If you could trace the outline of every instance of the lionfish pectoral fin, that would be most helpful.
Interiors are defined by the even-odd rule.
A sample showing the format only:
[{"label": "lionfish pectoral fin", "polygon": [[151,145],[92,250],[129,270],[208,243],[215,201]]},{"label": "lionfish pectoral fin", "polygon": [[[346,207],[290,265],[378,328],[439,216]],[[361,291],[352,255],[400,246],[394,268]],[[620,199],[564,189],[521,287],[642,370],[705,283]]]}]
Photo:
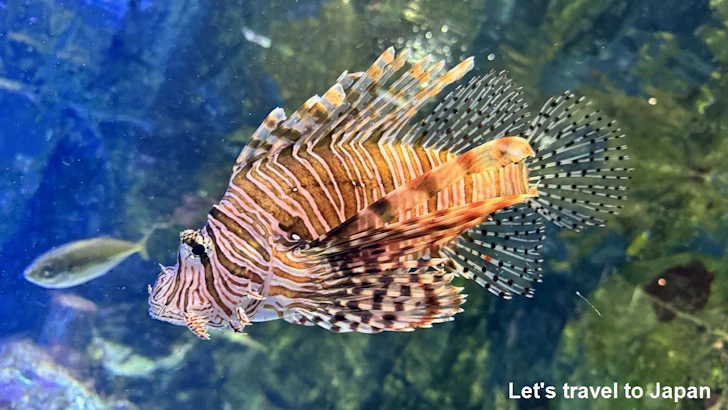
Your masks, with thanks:
[{"label": "lionfish pectoral fin", "polygon": [[503,298],[511,298],[514,293],[529,297],[533,296],[533,282],[541,280],[540,253],[545,236],[543,222],[539,215],[525,204],[519,204],[495,212],[492,218],[466,231],[440,250],[440,254],[449,260],[446,269],[473,280],[492,293]]},{"label": "lionfish pectoral fin", "polygon": [[315,305],[299,308],[301,315],[307,320],[335,332],[358,331],[368,333],[375,333],[386,330],[407,331],[441,322],[452,320],[452,316],[461,311],[460,305],[465,301],[460,289],[451,285],[452,273],[466,274],[454,266],[449,253],[442,258],[411,258],[417,255],[423,255],[435,245],[448,246],[457,237],[469,229],[482,224],[495,212],[521,203],[537,194],[531,189],[528,194],[508,196],[476,202],[439,211],[346,236],[327,237],[313,247],[302,251],[317,274],[313,279],[320,288],[311,299]]},{"label": "lionfish pectoral fin", "polygon": [[[366,229],[350,235],[332,234],[328,233],[311,243],[306,253],[328,258],[339,258],[355,254],[357,259],[371,258],[375,260],[396,261],[399,257],[418,252],[422,252],[435,245],[445,244],[465,231],[484,222],[494,212],[523,202],[537,195],[532,188],[527,194],[513,195],[484,200],[433,212],[417,217],[380,227]],[[369,210],[365,209],[359,215]]]},{"label": "lionfish pectoral fin", "polygon": [[[320,238],[348,235],[383,226],[399,217],[403,213],[425,203],[433,196],[470,174],[480,173],[499,168],[520,161],[534,153],[528,142],[524,138],[512,137],[498,139],[477,147],[417,177],[389,193],[333,229]],[[538,191],[532,187],[526,195],[532,196],[538,196]]]},{"label": "lionfish pectoral fin", "polygon": [[[302,319],[288,321],[301,324],[314,324],[334,332],[347,332],[376,333],[384,331],[410,331],[423,327],[429,327],[436,323],[451,321],[454,315],[463,311],[460,307],[465,300],[465,296],[460,293],[462,289],[451,285],[452,276],[436,269],[425,267],[417,270],[403,269],[384,270],[372,269],[357,273],[351,271],[348,275],[331,280],[323,280],[324,288],[316,297],[317,305],[296,310]],[[339,272],[334,269],[335,275],[339,277]]]},{"label": "lionfish pectoral fin", "polygon": [[282,318],[285,321],[289,323],[305,326],[313,326],[317,325],[314,322],[307,319],[296,309],[288,311]]},{"label": "lionfish pectoral fin", "polygon": [[198,314],[194,313],[186,313],[184,318],[186,327],[198,337],[203,340],[208,340],[211,338],[207,332],[207,326],[208,320],[202,316]]}]

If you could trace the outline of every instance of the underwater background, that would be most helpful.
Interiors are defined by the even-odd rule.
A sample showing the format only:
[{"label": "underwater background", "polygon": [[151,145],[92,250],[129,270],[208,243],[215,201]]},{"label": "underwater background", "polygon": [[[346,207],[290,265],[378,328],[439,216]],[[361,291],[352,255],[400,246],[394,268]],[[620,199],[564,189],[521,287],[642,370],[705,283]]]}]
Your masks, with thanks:
[{"label": "underwater background", "polygon": [[[728,0],[243,0],[208,2],[188,0],[1,0],[0,11],[0,409],[723,409],[728,391],[728,119]],[[362,71],[387,47],[411,48],[413,60],[430,53],[453,64],[473,54],[476,74],[506,69],[535,110],[549,97],[568,89],[588,97],[625,131],[634,170],[627,205],[608,225],[579,233],[549,230],[543,278],[533,299],[498,300],[472,282],[461,281],[469,300],[455,321],[410,333],[335,334],[317,327],[301,327],[278,321],[248,327],[249,339],[213,332],[211,341],[202,342],[184,328],[153,320],[147,314],[147,287],[159,273],[157,262],[170,265],[176,256],[179,231],[204,225],[206,212],[224,193],[235,157],[268,112],[279,105],[291,113],[311,95],[323,93],[344,70]],[[21,273],[41,252],[74,240],[105,235],[136,241],[155,223],[174,222],[150,238],[150,261],[134,256],[103,277],[63,292],[48,290],[27,282]],[[509,383],[519,387],[541,382],[552,386],[631,384],[654,390],[655,383],[674,386],[710,386],[711,399],[673,400],[643,399],[508,399]],[[57,293],[71,293],[94,303],[85,309],[58,302]]]}]

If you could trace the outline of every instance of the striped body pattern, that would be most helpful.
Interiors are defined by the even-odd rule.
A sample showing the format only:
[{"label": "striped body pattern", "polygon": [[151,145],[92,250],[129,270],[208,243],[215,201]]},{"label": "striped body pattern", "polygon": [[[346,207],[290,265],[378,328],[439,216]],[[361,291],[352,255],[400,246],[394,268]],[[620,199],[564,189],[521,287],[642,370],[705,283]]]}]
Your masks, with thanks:
[{"label": "striped body pattern", "polygon": [[519,89],[502,72],[474,78],[450,93],[422,121],[415,118],[431,100],[474,68],[470,58],[445,73],[443,63],[424,58],[400,75],[408,55],[388,48],[365,73],[343,73],[325,95],[312,97],[288,118],[280,107],[271,112],[240,154],[223,198],[210,211],[204,228],[181,232],[177,265],[163,268],[148,297],[151,317],[187,327],[204,340],[209,328],[241,331],[252,322],[280,319],[303,325],[317,325],[335,332],[409,331],[454,319],[466,297],[451,282],[456,275],[472,279],[495,295],[509,299],[514,294],[533,296],[533,282],[540,280],[540,252],[545,222],[572,229],[604,223],[599,215],[614,213],[624,199],[624,180],[629,179],[619,129],[599,114],[585,110],[588,102],[569,93],[550,99],[533,119]]}]

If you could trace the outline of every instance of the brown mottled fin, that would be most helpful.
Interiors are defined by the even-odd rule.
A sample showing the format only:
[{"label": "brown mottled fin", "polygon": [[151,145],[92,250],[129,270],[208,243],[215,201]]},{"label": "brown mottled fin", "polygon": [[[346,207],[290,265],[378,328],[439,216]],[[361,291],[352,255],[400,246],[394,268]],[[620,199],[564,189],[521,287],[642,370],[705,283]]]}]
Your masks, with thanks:
[{"label": "brown mottled fin", "polygon": [[460,293],[462,289],[451,285],[452,275],[427,268],[416,270],[392,271],[376,271],[352,277],[356,284],[326,288],[326,292],[311,298],[312,304],[298,308],[294,311],[304,319],[303,324],[312,323],[334,332],[345,332],[378,333],[384,331],[410,331],[420,328],[430,327],[434,324],[453,320],[453,316],[463,310],[459,307],[465,302],[465,296]]},{"label": "brown mottled fin", "polygon": [[[327,259],[328,264],[326,274],[319,274],[317,277],[324,289],[336,289],[342,286],[350,287],[354,285],[366,287],[366,286],[372,284],[372,277],[376,283],[378,279],[372,275],[379,272],[408,272],[411,270],[423,270],[421,268],[436,267],[445,263],[448,259],[440,258],[397,260],[393,260],[387,255],[381,255],[377,258],[352,258],[352,254],[345,254],[338,257],[332,257]],[[321,290],[322,294],[328,293],[326,290]],[[407,277],[405,281],[410,281]]]},{"label": "brown mottled fin", "polygon": [[578,230],[593,225],[600,226],[604,224],[603,216],[616,213],[626,198],[626,183],[632,170],[628,165],[627,146],[623,143],[625,136],[618,127],[601,112],[590,109],[590,103],[584,98],[567,92],[560,96],[549,99],[528,128],[526,136],[537,154],[526,161],[529,171],[529,184],[539,183],[539,197],[528,201],[529,206],[558,226]]}]

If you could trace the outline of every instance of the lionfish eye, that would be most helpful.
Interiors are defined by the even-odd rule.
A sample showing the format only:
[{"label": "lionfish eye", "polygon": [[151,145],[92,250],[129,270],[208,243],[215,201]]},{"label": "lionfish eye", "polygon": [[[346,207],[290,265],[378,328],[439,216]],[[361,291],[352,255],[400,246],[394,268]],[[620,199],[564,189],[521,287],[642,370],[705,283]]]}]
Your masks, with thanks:
[{"label": "lionfish eye", "polygon": [[192,246],[192,253],[197,256],[199,257],[205,254],[206,249],[205,248],[202,244],[194,244],[196,245]]}]

